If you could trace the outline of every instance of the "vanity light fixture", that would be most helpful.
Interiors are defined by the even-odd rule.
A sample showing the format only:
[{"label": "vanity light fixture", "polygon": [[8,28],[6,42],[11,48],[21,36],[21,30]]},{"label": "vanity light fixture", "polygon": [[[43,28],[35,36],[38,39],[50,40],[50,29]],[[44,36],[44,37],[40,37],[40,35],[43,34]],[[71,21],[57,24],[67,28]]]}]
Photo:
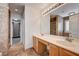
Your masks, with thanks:
[{"label": "vanity light fixture", "polygon": [[53,5],[49,8],[43,12],[42,11],[42,15],[46,15],[55,10],[58,9],[58,8],[63,6],[65,4],[63,3],[57,3]]}]

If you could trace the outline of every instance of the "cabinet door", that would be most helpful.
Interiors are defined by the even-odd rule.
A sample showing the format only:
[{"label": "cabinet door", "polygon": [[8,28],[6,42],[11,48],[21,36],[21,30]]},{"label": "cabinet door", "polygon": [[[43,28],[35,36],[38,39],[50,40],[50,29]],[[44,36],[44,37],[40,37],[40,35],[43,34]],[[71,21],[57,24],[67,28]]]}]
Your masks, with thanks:
[{"label": "cabinet door", "polygon": [[33,47],[34,49],[39,55],[43,55],[47,50],[46,49],[46,45],[42,43],[48,43],[46,42],[45,42],[42,40],[36,37],[33,37]]},{"label": "cabinet door", "polygon": [[[44,55],[45,52],[47,52],[47,46],[43,43],[39,41],[38,42],[38,52],[36,52],[40,55]],[[39,40],[40,40],[40,39],[39,38]]]},{"label": "cabinet door", "polygon": [[37,52],[37,47],[38,49],[37,44],[37,38],[33,36],[33,47],[36,52]]},{"label": "cabinet door", "polygon": [[49,44],[49,55],[52,56],[58,56],[59,54],[59,50],[58,52],[59,48],[58,47],[52,44]]},{"label": "cabinet door", "polygon": [[77,56],[75,54],[67,50],[60,48],[60,56]]}]

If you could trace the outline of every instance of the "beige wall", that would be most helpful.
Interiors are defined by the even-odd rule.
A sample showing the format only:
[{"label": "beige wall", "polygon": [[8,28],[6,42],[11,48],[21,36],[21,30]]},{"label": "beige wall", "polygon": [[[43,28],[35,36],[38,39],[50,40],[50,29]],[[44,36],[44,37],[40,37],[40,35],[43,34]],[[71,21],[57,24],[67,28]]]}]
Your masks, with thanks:
[{"label": "beige wall", "polygon": [[46,33],[50,33],[50,20],[49,15],[45,16],[44,16],[40,13],[40,9],[35,6],[28,4],[29,5],[25,5],[25,49],[31,48],[33,45],[33,41],[32,36],[35,34]]},{"label": "beige wall", "polygon": [[69,36],[72,37],[79,38],[79,13],[71,16],[69,16],[69,32],[70,32]]}]

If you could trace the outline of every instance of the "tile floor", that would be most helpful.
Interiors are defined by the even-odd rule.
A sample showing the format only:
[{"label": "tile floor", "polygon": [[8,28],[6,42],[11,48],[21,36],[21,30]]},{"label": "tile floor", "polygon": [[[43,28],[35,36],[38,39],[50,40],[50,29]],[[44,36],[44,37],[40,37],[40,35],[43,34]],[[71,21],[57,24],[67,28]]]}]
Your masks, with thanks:
[{"label": "tile floor", "polygon": [[34,52],[36,51],[32,50],[34,49],[32,48],[25,50],[24,50],[22,45],[20,44],[16,44],[18,45],[15,45],[11,47],[10,48],[8,51],[8,56],[38,56],[38,54]]}]

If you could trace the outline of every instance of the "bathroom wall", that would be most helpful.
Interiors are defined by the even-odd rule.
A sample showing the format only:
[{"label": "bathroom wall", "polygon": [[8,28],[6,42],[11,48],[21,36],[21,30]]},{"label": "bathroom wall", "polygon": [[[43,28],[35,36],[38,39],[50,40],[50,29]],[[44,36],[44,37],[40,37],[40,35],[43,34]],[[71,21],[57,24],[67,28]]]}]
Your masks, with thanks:
[{"label": "bathroom wall", "polygon": [[21,38],[21,42],[23,45],[24,47],[25,45],[25,10],[24,10],[21,22],[20,29]]},{"label": "bathroom wall", "polygon": [[50,22],[49,18],[50,20],[49,16],[42,16],[41,12],[40,14],[40,9],[38,7],[28,4],[26,4],[25,7],[25,49],[29,48],[33,46],[33,41],[32,36],[35,34],[46,33],[50,33],[50,27],[49,29],[50,25],[49,27],[50,23]]},{"label": "bathroom wall", "polygon": [[8,45],[9,37],[9,15],[8,11],[9,7],[8,9],[8,4],[3,4],[5,3],[1,4],[0,2],[0,51],[3,52],[4,55],[7,54]]},{"label": "bathroom wall", "polygon": [[79,22],[79,13],[71,16],[69,16],[69,34],[70,32],[69,36],[71,37],[78,38],[79,40],[79,26],[78,28]]},{"label": "bathroom wall", "polygon": [[41,17],[40,21],[41,20],[40,26],[41,24],[41,29],[40,27],[41,33],[46,34],[50,34],[50,15],[49,14],[47,15],[43,16],[45,15],[41,15],[40,19]]}]

